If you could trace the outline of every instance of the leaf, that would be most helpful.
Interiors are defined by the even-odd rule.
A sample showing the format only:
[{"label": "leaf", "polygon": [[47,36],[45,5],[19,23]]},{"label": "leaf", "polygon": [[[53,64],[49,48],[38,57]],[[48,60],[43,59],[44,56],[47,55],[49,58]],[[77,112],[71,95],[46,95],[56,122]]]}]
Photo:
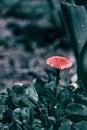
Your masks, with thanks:
[{"label": "leaf", "polygon": [[49,82],[45,84],[45,88],[49,88],[50,90],[54,91],[56,86],[56,81],[55,80],[50,82]]},{"label": "leaf", "polygon": [[14,109],[14,108],[18,107],[18,103],[20,99],[20,95],[16,92],[18,91],[15,91],[14,87],[10,90],[9,88],[8,90],[8,96],[5,103],[6,107],[11,108],[9,109]]},{"label": "leaf", "polygon": [[10,123],[12,122],[13,118],[12,110],[11,109],[7,109],[3,114],[2,122],[3,124]]},{"label": "leaf", "polygon": [[[61,4],[61,5],[64,17],[64,20],[66,28],[67,31],[70,36],[73,46],[77,47],[76,46],[77,44],[78,50],[80,52],[83,46],[87,39],[87,30],[86,32],[87,28],[87,14],[86,10],[84,6],[78,6],[74,4],[64,3]],[[76,45],[73,44],[76,43]]]},{"label": "leaf", "polygon": [[71,128],[72,122],[69,120],[63,120],[62,124],[61,122],[61,127],[59,127],[59,130],[71,130]]},{"label": "leaf", "polygon": [[[49,122],[48,117],[48,109],[43,105],[41,106],[39,106],[38,109],[41,120],[43,124],[43,126],[47,126]],[[38,116],[38,115],[37,114],[37,116]]]},{"label": "leaf", "polygon": [[74,101],[74,99],[72,91],[66,88],[62,89],[64,90],[61,90],[58,96],[58,98],[60,102],[61,103],[62,103],[64,107],[67,107],[65,106]]},{"label": "leaf", "polygon": [[24,124],[31,125],[32,125],[33,120],[34,116],[34,112],[33,108],[29,107],[26,107],[22,109],[21,112],[21,116],[23,120]]},{"label": "leaf", "polygon": [[5,125],[3,125],[0,129],[1,130],[9,130],[9,125],[7,124]]},{"label": "leaf", "polygon": [[85,91],[87,91],[87,42],[86,42],[83,48],[82,49],[82,50],[79,57],[77,69],[78,79],[78,81],[80,88],[84,90]]},{"label": "leaf", "polygon": [[13,120],[18,123],[21,124],[23,123],[20,121],[21,109],[20,108],[16,108],[13,112]]},{"label": "leaf", "polygon": [[[19,91],[20,86],[14,89],[13,87],[12,92],[12,102],[10,102],[14,104],[16,108],[19,107],[24,107],[29,106],[29,102],[30,104],[28,97],[25,93],[25,91],[21,94]],[[25,95],[26,99],[24,97]],[[25,86],[21,86],[23,87]],[[24,89],[25,88],[23,88],[23,89]],[[18,91],[17,92],[17,90],[18,90]],[[24,101],[24,99],[25,99],[25,100]],[[27,100],[28,100],[28,101],[27,102]]]},{"label": "leaf", "polygon": [[75,100],[75,102],[79,104],[79,103],[87,106],[87,93],[80,93],[82,94],[77,94],[74,96]]},{"label": "leaf", "polygon": [[43,91],[45,83],[44,81],[38,78],[34,80],[33,81],[33,85],[34,85],[37,92],[39,96],[43,94]]},{"label": "leaf", "polygon": [[65,111],[67,114],[72,115],[76,115],[87,116],[87,106],[80,104],[74,103],[72,103],[68,105]]},{"label": "leaf", "polygon": [[15,107],[15,102],[13,100],[12,96],[8,96],[6,100],[5,104],[7,108],[14,109]]},{"label": "leaf", "polygon": [[33,126],[32,126],[34,130],[42,130],[41,127],[42,122],[40,120],[36,119],[34,119],[33,124]]},{"label": "leaf", "polygon": [[83,121],[73,124],[72,128],[74,129],[72,130],[87,130],[87,121]]},{"label": "leaf", "polygon": [[32,127],[26,124],[24,124],[23,129],[26,130],[33,130]]},{"label": "leaf", "polygon": [[22,95],[21,98],[20,102],[19,102],[21,106],[21,103],[25,105],[22,106],[29,107],[27,106],[31,107],[29,106],[33,107],[36,107],[36,104],[33,103],[31,99],[30,101],[30,98],[26,95]]},{"label": "leaf", "polygon": [[13,121],[9,127],[10,130],[22,130],[21,126],[17,123],[14,121]]},{"label": "leaf", "polygon": [[24,107],[31,106],[35,107],[36,104],[37,106],[38,100],[38,96],[36,91],[33,85],[31,86],[25,85],[21,85],[23,86],[17,85],[19,86],[15,86],[12,90],[12,97],[9,98],[8,101],[13,100],[10,102],[8,102],[12,104],[12,102],[15,106],[16,107],[21,106],[19,107]]},{"label": "leaf", "polygon": [[87,1],[85,0],[75,0],[75,3],[79,5],[85,5],[86,7]]},{"label": "leaf", "polygon": [[5,112],[5,103],[4,99],[0,96],[0,114],[4,112]]},{"label": "leaf", "polygon": [[14,92],[17,94],[24,94],[25,92],[25,85],[21,84],[23,85],[20,84],[19,85],[15,85],[13,88]]},{"label": "leaf", "polygon": [[[57,100],[57,98],[55,96],[54,91],[53,91],[49,88],[45,88],[44,91],[44,97],[45,95],[47,102],[48,100],[48,104],[49,104],[53,107],[55,104],[56,106]],[[50,87],[51,87],[51,86],[50,85]]]},{"label": "leaf", "polygon": [[38,104],[38,95],[36,90],[34,86],[33,85],[31,86],[28,88],[27,88],[25,93],[29,98],[35,105]]}]

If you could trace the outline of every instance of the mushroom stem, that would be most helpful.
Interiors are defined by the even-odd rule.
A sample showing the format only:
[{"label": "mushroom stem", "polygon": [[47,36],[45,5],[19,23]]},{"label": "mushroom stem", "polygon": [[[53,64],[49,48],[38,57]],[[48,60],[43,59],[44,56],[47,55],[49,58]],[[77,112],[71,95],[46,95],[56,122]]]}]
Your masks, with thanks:
[{"label": "mushroom stem", "polygon": [[55,69],[56,79],[56,88],[55,89],[56,97],[59,92],[59,86],[60,74],[60,70],[59,69]]}]

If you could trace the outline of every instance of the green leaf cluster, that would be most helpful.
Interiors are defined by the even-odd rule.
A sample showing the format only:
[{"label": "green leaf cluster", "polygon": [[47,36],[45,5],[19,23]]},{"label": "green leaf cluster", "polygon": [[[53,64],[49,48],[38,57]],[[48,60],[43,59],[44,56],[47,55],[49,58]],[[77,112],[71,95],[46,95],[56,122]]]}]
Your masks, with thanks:
[{"label": "green leaf cluster", "polygon": [[7,88],[6,91],[0,94],[0,129],[3,130],[79,130],[84,128],[84,130],[86,130],[87,128],[87,97],[85,91],[84,93],[79,90],[79,89],[74,90],[70,87],[72,86],[58,86],[60,87],[60,91],[56,97],[55,92],[55,84],[56,84],[54,80],[49,82],[46,82],[41,79],[38,78],[34,80],[31,86],[27,84],[22,84],[14,85],[13,88]]}]

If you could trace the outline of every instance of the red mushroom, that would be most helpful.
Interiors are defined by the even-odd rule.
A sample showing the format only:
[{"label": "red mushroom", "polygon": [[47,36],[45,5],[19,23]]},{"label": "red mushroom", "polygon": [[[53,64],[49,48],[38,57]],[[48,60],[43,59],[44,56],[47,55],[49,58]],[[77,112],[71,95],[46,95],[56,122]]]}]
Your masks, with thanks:
[{"label": "red mushroom", "polygon": [[54,68],[56,77],[56,92],[57,90],[57,85],[59,84],[60,74],[60,70],[63,70],[67,68],[70,68],[72,65],[71,61],[64,57],[58,56],[53,56],[49,58],[48,58],[46,62],[46,64],[53,68]]}]

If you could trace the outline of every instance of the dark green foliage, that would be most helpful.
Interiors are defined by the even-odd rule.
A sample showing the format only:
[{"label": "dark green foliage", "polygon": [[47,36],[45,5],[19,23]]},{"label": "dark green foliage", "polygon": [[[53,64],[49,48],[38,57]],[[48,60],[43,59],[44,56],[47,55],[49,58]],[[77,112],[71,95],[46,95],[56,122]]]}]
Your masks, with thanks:
[{"label": "dark green foliage", "polygon": [[83,90],[87,91],[87,42],[86,42],[83,48],[79,57],[78,64],[77,68],[78,80],[80,86]]},{"label": "dark green foliage", "polygon": [[67,119],[62,122],[64,123],[61,123],[61,128],[60,126],[59,130],[71,130],[71,126],[72,122],[71,124],[70,120],[67,120]]},{"label": "dark green foliage", "polygon": [[39,78],[34,80],[32,85],[30,86],[27,84],[20,84],[13,86],[14,87],[10,89],[8,88],[6,92],[0,94],[0,129],[3,130],[3,129],[10,130],[56,130],[74,130],[74,129],[78,130],[78,126],[80,130],[80,128],[84,128],[86,130],[87,124],[86,126],[87,118],[87,100],[86,93],[84,93],[84,94],[79,91],[75,94],[75,89],[73,92],[72,88],[69,87],[59,86],[60,87],[60,91],[56,97],[55,92],[55,81],[52,81],[48,83],[47,83]]},{"label": "dark green foliage", "polygon": [[73,130],[86,130],[87,128],[87,121],[82,121],[73,125]]},{"label": "dark green foliage", "polygon": [[87,0],[75,0],[75,3],[78,5],[86,5],[87,4]]},{"label": "dark green foliage", "polygon": [[86,10],[84,6],[80,6],[70,3],[65,3],[67,2],[61,4],[61,5],[64,17],[66,30],[68,33],[68,34],[70,37],[72,45],[77,56],[78,56],[78,55],[80,52],[84,44],[87,40],[87,30],[86,32],[87,28],[87,14]]},{"label": "dark green foliage", "polygon": [[83,104],[72,103],[68,105],[65,112],[69,115],[76,115],[87,116],[87,106],[81,105]]}]

